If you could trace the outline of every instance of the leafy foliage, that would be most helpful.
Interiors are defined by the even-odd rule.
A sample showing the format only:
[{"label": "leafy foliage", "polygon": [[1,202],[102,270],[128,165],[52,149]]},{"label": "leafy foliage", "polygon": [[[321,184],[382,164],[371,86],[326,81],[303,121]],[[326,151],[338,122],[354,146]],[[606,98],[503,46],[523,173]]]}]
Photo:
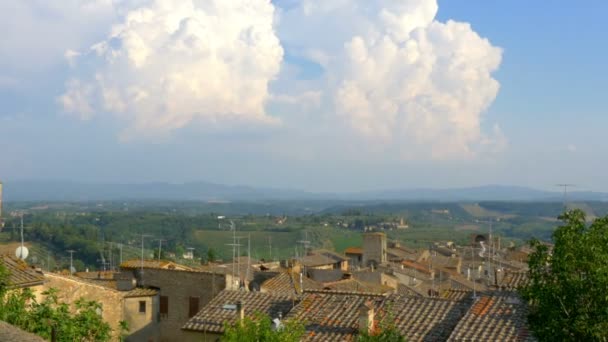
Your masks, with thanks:
[{"label": "leafy foliage", "polygon": [[371,333],[363,333],[358,335],[357,340],[359,342],[406,342],[405,337],[401,335],[397,328],[394,322],[394,318],[392,312],[389,308],[386,312],[385,316],[378,323]]},{"label": "leafy foliage", "polygon": [[270,318],[266,315],[261,314],[257,314],[252,318],[245,318],[242,322],[231,325],[226,325],[224,334],[221,340],[229,342],[295,342],[299,341],[304,334],[305,330],[303,323],[293,320],[287,320],[282,322],[282,326],[277,329],[273,329],[273,324]]},{"label": "leafy foliage", "polygon": [[104,322],[98,312],[102,308],[99,303],[82,299],[75,302],[75,313],[71,312],[68,304],[59,301],[56,290],[52,289],[41,294],[45,297],[38,303],[33,293],[29,288],[19,290],[7,291],[3,284],[7,284],[8,274],[0,265],[0,302],[0,319],[27,331],[38,335],[48,340],[55,336],[56,341],[108,341],[111,337],[111,329],[108,323]]},{"label": "leafy foliage", "polygon": [[536,250],[529,258],[530,282],[522,291],[523,297],[530,301],[529,323],[538,339],[542,341],[552,340],[579,341],[608,340],[608,253],[608,217],[597,219],[590,225],[586,224],[584,213],[578,209],[563,214],[559,218],[565,223],[553,233],[554,246],[552,250],[546,245],[535,240],[530,243]]}]

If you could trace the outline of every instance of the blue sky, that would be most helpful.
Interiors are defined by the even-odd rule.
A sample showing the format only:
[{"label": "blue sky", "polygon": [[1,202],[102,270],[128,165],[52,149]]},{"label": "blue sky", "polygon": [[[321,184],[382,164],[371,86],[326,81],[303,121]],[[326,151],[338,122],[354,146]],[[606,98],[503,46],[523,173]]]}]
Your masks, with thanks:
[{"label": "blue sky", "polygon": [[[67,179],[96,182],[194,181],[201,180],[221,183],[294,188],[317,191],[349,191],[392,188],[471,186],[485,184],[510,184],[552,189],[556,183],[574,183],[587,190],[608,191],[606,143],[603,132],[608,123],[603,97],[607,75],[605,34],[608,25],[602,16],[608,8],[604,1],[553,2],[457,0],[441,1],[434,22],[445,23],[449,20],[469,23],[472,27],[455,35],[472,33],[489,40],[490,47],[475,39],[462,42],[433,40],[434,51],[460,52],[466,74],[479,73],[483,78],[469,86],[465,74],[434,76],[433,89],[446,89],[433,94],[423,90],[413,99],[396,98],[404,86],[425,82],[424,78],[401,82],[420,69],[402,69],[397,58],[386,72],[359,73],[365,64],[352,63],[353,51],[344,48],[353,36],[361,36],[369,55],[385,62],[374,37],[389,35],[399,49],[419,33],[399,38],[385,21],[379,21],[375,7],[353,10],[361,1],[332,0],[336,7],[322,9],[303,19],[301,2],[275,1],[275,15],[266,12],[268,4],[261,3],[250,26],[273,22],[272,27],[251,35],[247,49],[221,49],[231,67],[230,83],[218,85],[220,64],[201,63],[198,59],[184,59],[185,52],[148,57],[149,68],[144,70],[117,59],[114,63],[87,51],[97,42],[108,41],[111,27],[125,22],[126,15],[139,9],[130,5],[114,9],[74,6],[39,8],[34,4],[11,9],[12,17],[0,20],[5,42],[0,47],[0,140],[0,179]],[[167,92],[165,87],[147,87],[159,76],[183,72],[193,78],[211,80],[195,85],[200,92],[185,93],[180,82],[171,83],[179,92]],[[414,7],[404,9],[382,0],[392,13],[426,21],[420,32],[434,32],[424,8],[433,1],[410,0]],[[219,7],[214,14],[223,27],[214,34],[221,39],[239,25],[241,11]],[[137,88],[154,95],[143,105],[128,98],[121,102],[110,102],[102,95],[115,88],[119,92]],[[341,98],[348,81],[367,94],[368,111]],[[188,17],[191,9],[162,8],[165,18]],[[80,52],[72,66],[63,56],[68,49]],[[386,101],[399,108],[395,117],[384,113]],[[463,93],[462,103],[443,102],[446,96]],[[87,98],[90,114],[80,102],[61,102],[62,95],[71,100]],[[425,120],[413,115],[411,107],[429,111]],[[184,27],[184,32],[196,37],[201,27]],[[123,32],[142,34],[143,27],[126,27]],[[131,42],[125,39],[117,52],[127,52]],[[76,20],[78,11],[87,11],[89,20]],[[203,40],[191,49],[210,49]],[[6,16],[11,4],[3,4],[0,16]],[[495,95],[490,89],[494,79],[500,86]],[[81,82],[71,89],[67,83],[70,79]],[[366,83],[381,85],[377,92]],[[452,28],[436,28],[442,35]],[[267,84],[267,91],[259,91],[259,84]],[[239,65],[232,62],[248,55]],[[227,93],[241,101],[222,97]],[[350,18],[366,23],[360,27]],[[466,107],[481,100],[480,106]],[[454,122],[465,122],[456,129]],[[169,64],[182,67],[164,68]]]}]

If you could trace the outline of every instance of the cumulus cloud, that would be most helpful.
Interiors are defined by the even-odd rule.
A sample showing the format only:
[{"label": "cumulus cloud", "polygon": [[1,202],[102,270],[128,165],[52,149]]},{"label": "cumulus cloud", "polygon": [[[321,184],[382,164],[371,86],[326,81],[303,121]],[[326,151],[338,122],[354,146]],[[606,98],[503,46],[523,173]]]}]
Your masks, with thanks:
[{"label": "cumulus cloud", "polygon": [[284,42],[296,48],[296,53],[320,64],[325,70],[326,94],[331,97],[334,112],[341,120],[364,138],[397,151],[402,158],[423,158],[427,156],[436,159],[469,158],[482,151],[504,147],[506,141],[498,126],[489,132],[482,132],[482,115],[494,100],[500,85],[491,75],[500,65],[502,51],[475,32],[469,24],[452,21],[443,23],[436,20],[437,2],[432,0],[384,0],[371,2],[364,0],[303,0],[300,5],[281,13],[279,32]]},{"label": "cumulus cloud", "polygon": [[92,46],[79,60],[85,70],[92,70],[86,75],[77,77],[67,83],[66,91],[59,100],[65,110],[88,118],[94,113],[112,113],[129,123],[131,130],[124,134],[147,134],[174,130],[197,120],[216,122],[224,120],[234,121],[273,122],[272,118],[265,111],[265,104],[269,97],[268,85],[279,73],[283,55],[283,49],[273,29],[274,7],[269,0],[234,0],[182,1],[154,0],[141,2],[125,11],[106,39]]}]

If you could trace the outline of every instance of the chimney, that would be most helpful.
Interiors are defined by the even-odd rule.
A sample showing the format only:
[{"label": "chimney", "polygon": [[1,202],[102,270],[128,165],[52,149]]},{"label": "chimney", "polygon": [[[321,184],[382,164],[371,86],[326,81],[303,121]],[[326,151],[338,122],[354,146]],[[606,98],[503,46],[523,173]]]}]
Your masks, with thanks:
[{"label": "chimney", "polygon": [[347,280],[349,279],[353,279],[352,273],[347,273],[349,272],[343,274],[343,279]]},{"label": "chimney", "polygon": [[359,324],[358,322],[359,329],[359,333],[363,334],[364,333],[368,333],[368,334],[372,333],[374,325],[374,311],[373,304],[369,301],[365,301],[359,308]]},{"label": "chimney", "polygon": [[238,321],[242,323],[244,319],[245,315],[244,311],[244,307],[243,302],[239,300],[236,304],[236,309],[238,317]]}]

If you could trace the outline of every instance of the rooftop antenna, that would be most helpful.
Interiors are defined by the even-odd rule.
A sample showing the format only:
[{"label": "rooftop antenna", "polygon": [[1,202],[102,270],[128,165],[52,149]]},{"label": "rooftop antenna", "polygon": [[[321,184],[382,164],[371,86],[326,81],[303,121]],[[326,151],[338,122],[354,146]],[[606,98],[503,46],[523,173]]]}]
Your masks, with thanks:
[{"label": "rooftop antenna", "polygon": [[245,279],[249,280],[249,275],[251,264],[251,247],[250,232],[248,235],[248,248],[247,257],[248,259],[247,264],[246,277]]},{"label": "rooftop antenna", "polygon": [[272,261],[272,241],[271,243],[272,238],[270,235],[268,238],[269,254],[269,261]]},{"label": "rooftop antenna", "polygon": [[567,205],[567,200],[568,188],[571,188],[577,186],[574,184],[563,183],[561,184],[556,184],[556,186],[561,187],[563,187],[564,191],[564,196],[563,203],[565,209]]},{"label": "rooftop antenna", "polygon": [[[229,244],[226,245],[231,246],[232,246],[233,251],[232,268],[232,275],[234,278],[235,272],[236,274],[235,266],[235,262],[237,251],[237,246],[241,247],[239,246],[241,245],[237,243],[236,228],[235,224],[231,219],[230,221],[230,225],[231,229],[233,232],[233,243]],[[234,290],[234,279],[232,282],[231,288]]]},{"label": "rooftop antenna", "polygon": [[122,256],[122,253],[123,245],[124,244],[120,243],[118,245],[120,253],[119,256],[120,263],[121,265],[123,260]]},{"label": "rooftop antenna", "polygon": [[75,253],[75,250],[67,250],[68,253],[70,253],[70,276],[71,274],[72,276],[75,271],[74,267],[73,266],[73,253]]},{"label": "rooftop antenna", "polygon": [[297,241],[297,243],[302,245],[303,249],[302,257],[303,257],[307,254],[310,243],[310,242],[308,239],[307,231],[305,231],[305,238],[306,239]]},{"label": "rooftop antenna", "polygon": [[25,260],[29,254],[29,250],[24,246],[24,233],[23,235],[24,227],[24,223],[23,218],[24,214],[25,213],[21,212],[19,213],[20,219],[20,231],[21,245],[16,250],[16,254],[15,252],[16,257],[22,260]]},{"label": "rooftop antenna", "polygon": [[158,255],[158,260],[160,263],[161,258],[162,244],[163,241],[167,241],[164,239],[157,239],[154,241],[158,241],[159,242]]},{"label": "rooftop antenna", "polygon": [[141,254],[140,271],[142,283],[143,283],[144,267],[144,240],[146,237],[150,237],[150,235],[145,234],[141,234]]}]

